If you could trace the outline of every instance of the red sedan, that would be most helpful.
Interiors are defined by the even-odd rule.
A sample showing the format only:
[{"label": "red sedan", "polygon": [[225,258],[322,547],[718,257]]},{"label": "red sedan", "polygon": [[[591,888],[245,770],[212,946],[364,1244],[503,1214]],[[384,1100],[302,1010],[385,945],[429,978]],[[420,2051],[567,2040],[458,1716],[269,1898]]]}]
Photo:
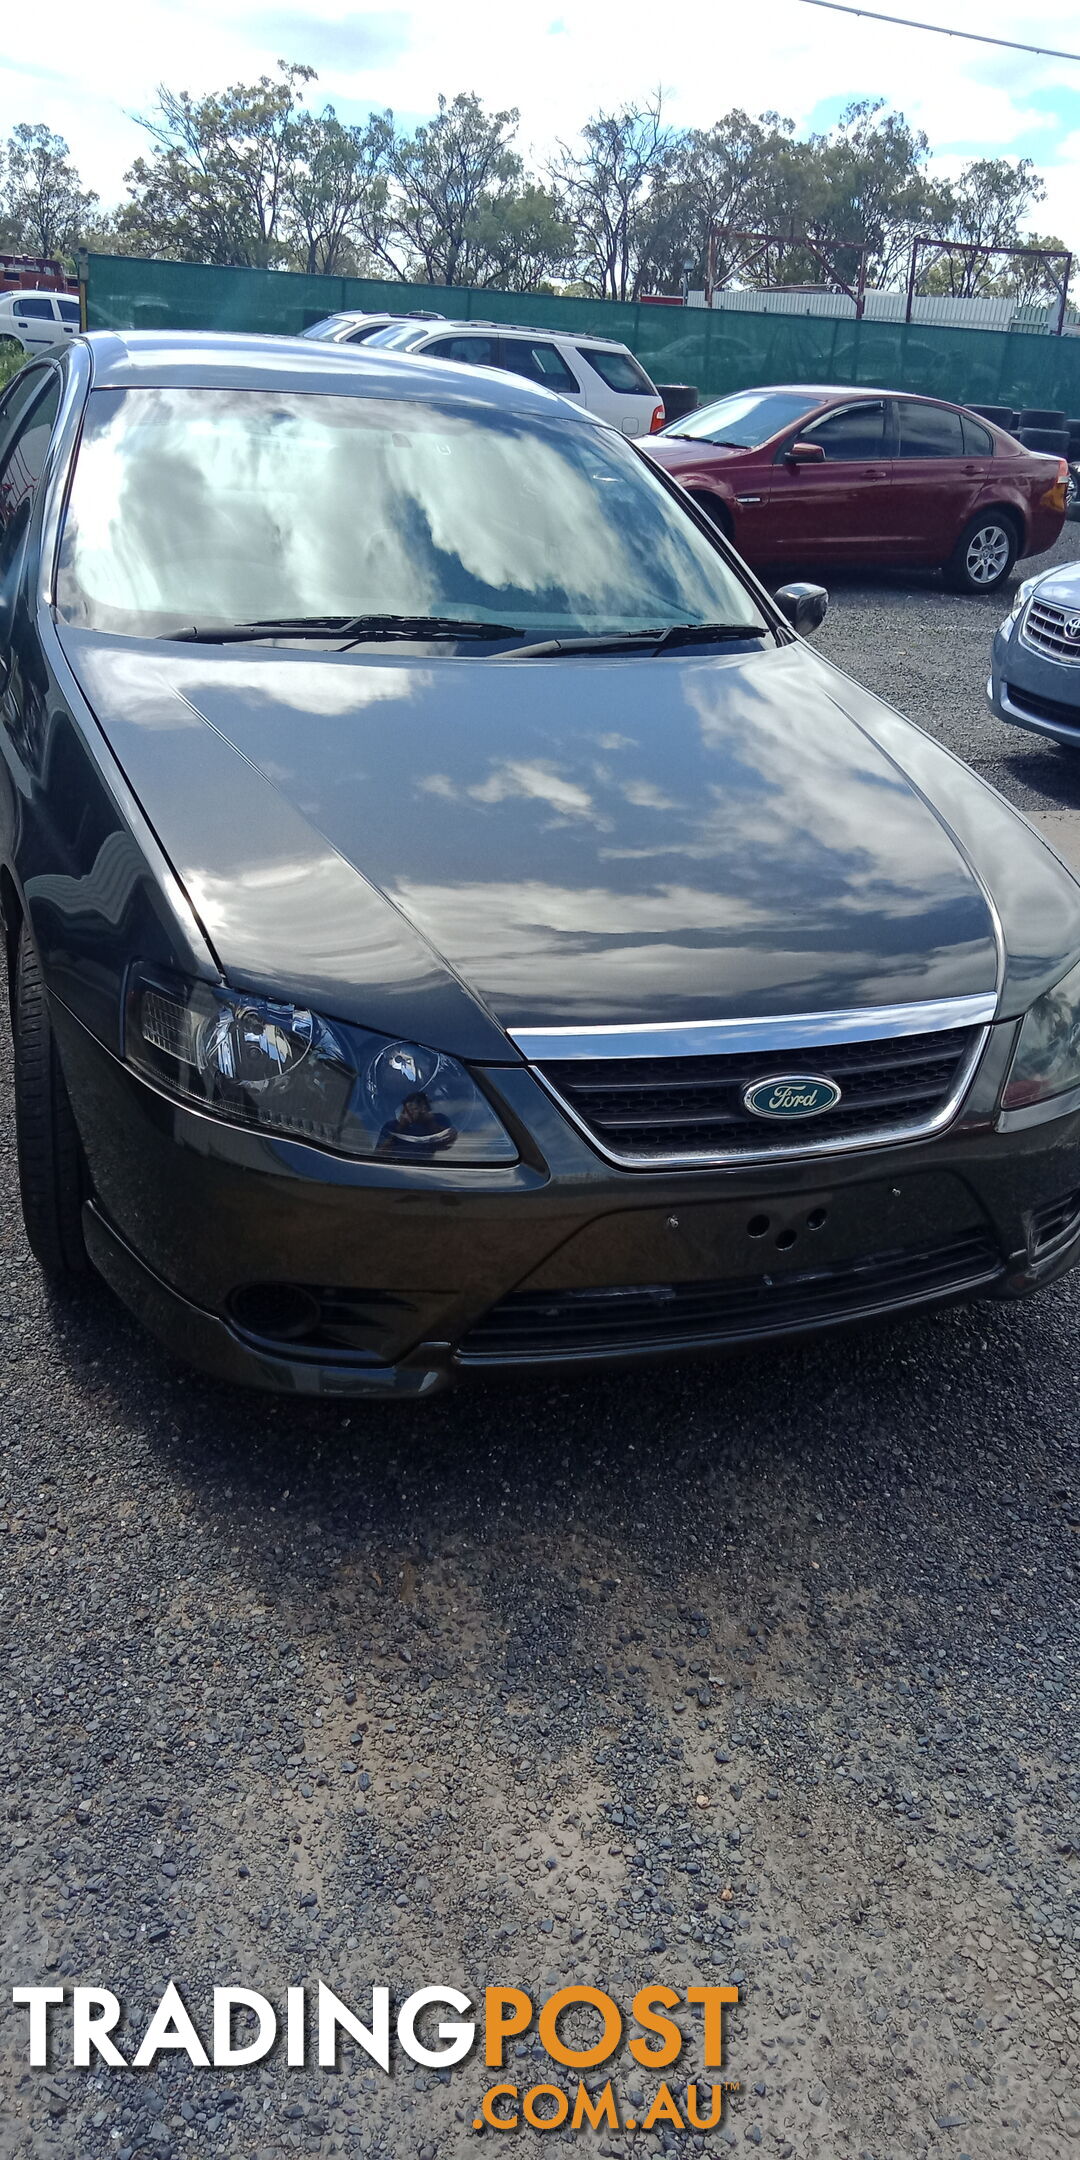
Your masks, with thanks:
[{"label": "red sedan", "polygon": [[1051,547],[1063,527],[1068,466],[1063,459],[1030,451],[967,409],[907,393],[797,385],[776,385],[739,392],[691,412],[641,446],[685,487],[752,565],[849,563],[941,567],[956,589],[985,593],[1002,584],[1017,559]]}]

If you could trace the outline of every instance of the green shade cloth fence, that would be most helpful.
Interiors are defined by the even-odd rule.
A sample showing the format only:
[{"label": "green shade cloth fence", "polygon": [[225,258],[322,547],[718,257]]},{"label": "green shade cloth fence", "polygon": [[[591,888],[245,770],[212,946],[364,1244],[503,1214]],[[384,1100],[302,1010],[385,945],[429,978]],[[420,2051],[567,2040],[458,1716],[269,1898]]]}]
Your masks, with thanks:
[{"label": "green shade cloth fence", "polygon": [[85,258],[85,310],[88,329],[173,328],[295,335],[316,320],[340,309],[407,311],[431,309],[454,319],[518,322],[577,335],[599,334],[624,341],[656,381],[697,384],[703,398],[753,384],[788,382],[877,385],[937,395],[958,402],[1053,408],[1080,415],[1080,337],[735,311],[673,308],[251,269],[236,269],[94,254]]}]

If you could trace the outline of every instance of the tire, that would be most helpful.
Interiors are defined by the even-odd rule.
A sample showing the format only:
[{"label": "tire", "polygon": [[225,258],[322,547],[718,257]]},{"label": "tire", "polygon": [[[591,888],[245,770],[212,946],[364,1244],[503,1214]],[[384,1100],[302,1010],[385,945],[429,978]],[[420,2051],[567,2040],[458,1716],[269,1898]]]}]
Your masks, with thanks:
[{"label": "tire", "polygon": [[1020,409],[1017,420],[1021,429],[1031,428],[1060,430],[1066,427],[1066,416],[1064,411],[1034,408]]},{"label": "tire", "polygon": [[709,521],[727,540],[732,541],[734,537],[733,521],[727,507],[715,497],[702,493],[692,492],[691,497],[699,509]]},{"label": "tire", "polygon": [[1064,428],[1055,429],[1024,426],[1018,430],[1018,439],[1025,448],[1037,453],[1067,457],[1070,437]]},{"label": "tire", "polygon": [[1016,421],[1016,415],[1014,409],[998,405],[972,405],[966,409],[1011,433]]},{"label": "tire", "polygon": [[[989,510],[972,518],[962,533],[952,555],[944,566],[945,581],[954,591],[976,594],[992,593],[1000,587],[1012,570],[1018,550],[1018,536],[1011,519],[999,511]],[[992,533],[997,536],[995,543],[989,539]]]},{"label": "tire", "polygon": [[81,1207],[87,1184],[83,1154],[55,1044],[39,962],[31,940],[24,927],[19,940],[15,981],[14,1092],[17,1161],[24,1223],[31,1251],[45,1274],[57,1279],[85,1274],[88,1264],[81,1223]]}]

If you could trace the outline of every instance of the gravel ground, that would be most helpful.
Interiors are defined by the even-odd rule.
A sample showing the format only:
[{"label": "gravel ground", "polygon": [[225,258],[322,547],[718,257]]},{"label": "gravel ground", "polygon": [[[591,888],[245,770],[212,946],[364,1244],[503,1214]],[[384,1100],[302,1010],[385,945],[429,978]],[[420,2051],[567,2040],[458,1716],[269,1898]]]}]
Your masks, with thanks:
[{"label": "gravel ground", "polygon": [[[588,2133],[583,2150],[609,2153],[755,2146],[793,2160],[1021,2160],[1077,2153],[1080,2032],[1076,1673],[1080,1498],[1076,1467],[1079,1289],[1074,1279],[1019,1307],[975,1306],[809,1345],[573,1386],[478,1387],[420,1410],[302,1407],[221,1390],[174,1367],[98,1289],[61,1303],[46,1297],[18,1226],[6,1044],[0,1056],[0,1535],[7,1555],[1,1645],[5,1974],[10,1983],[105,1984],[122,1996],[136,2034],[171,1975],[205,2033],[213,1983],[253,1984],[281,2005],[286,1985],[320,1977],[361,2010],[370,1984],[517,1982],[538,1996],[569,1980],[597,1982],[626,2004],[642,1981],[740,1983],[724,2069],[740,2086],[711,2137]],[[24,2011],[0,2022],[0,2155],[7,2160],[362,2154],[435,2160],[473,2151],[482,2064],[382,2077],[346,2048],[339,2071],[288,2070],[280,2056],[229,2077],[164,2056],[150,2073],[26,2069]],[[1001,604],[946,597],[933,581],[837,582],[824,648],[967,755],[1021,805],[1080,804],[1080,767],[999,727],[982,708],[986,650]],[[615,2079],[628,2104],[653,2083],[624,2062]],[[551,2074],[526,2051],[509,2071],[524,2085]]]},{"label": "gravel ground", "polygon": [[[1006,611],[1000,596],[959,596],[946,591],[939,577],[878,573],[873,582],[834,572],[828,580],[833,608],[815,642],[830,658],[960,754],[969,764],[1023,811],[1080,809],[1080,758],[1049,741],[997,722],[986,703],[985,690],[994,631]],[[1016,580],[1036,574],[1055,563],[1080,558],[1080,525],[1069,524],[1053,550],[1017,565]]]}]

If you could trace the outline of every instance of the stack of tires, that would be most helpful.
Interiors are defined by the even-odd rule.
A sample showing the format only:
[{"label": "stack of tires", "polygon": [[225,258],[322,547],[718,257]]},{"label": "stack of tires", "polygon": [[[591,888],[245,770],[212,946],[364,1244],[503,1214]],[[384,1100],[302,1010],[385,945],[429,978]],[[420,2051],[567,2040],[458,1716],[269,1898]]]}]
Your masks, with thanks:
[{"label": "stack of tires", "polygon": [[1075,425],[1080,431],[1080,423],[1067,422],[1064,411],[1038,408],[1025,408],[1018,413],[1017,438],[1025,447],[1035,452],[1067,458],[1070,452],[1070,430]]},{"label": "stack of tires", "polygon": [[1018,416],[1016,410],[1002,405],[984,405],[976,404],[968,407],[969,410],[1009,433],[1014,433],[1018,423]]},{"label": "stack of tires", "polygon": [[1080,462],[1080,417],[1067,417],[1062,410],[1043,408],[1025,408],[1018,410],[1000,405],[972,405],[968,409],[1015,436],[1026,447],[1035,452],[1067,458],[1070,463]]}]

